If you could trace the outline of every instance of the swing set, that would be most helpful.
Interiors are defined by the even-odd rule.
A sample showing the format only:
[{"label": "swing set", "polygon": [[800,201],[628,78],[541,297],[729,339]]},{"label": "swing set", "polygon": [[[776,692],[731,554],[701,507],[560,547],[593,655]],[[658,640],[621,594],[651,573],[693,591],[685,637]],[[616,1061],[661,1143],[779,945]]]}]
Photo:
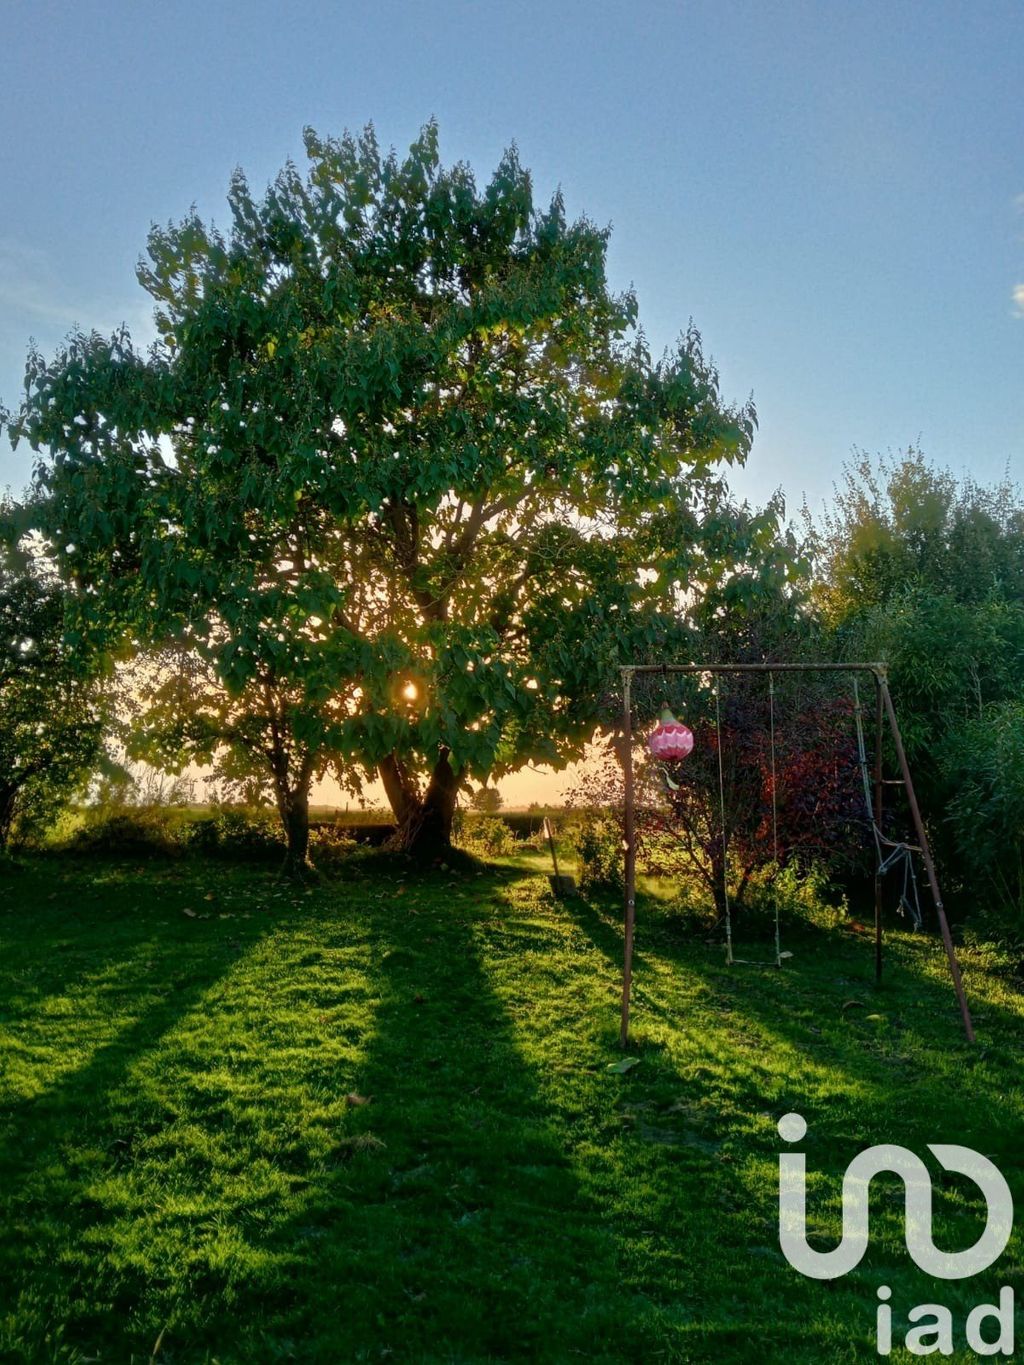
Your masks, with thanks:
[{"label": "swing set", "polygon": [[[734,956],[726,851],[728,841],[722,737],[720,682],[722,675],[760,674],[768,677],[768,701],[772,839],[774,860],[778,864],[778,812],[776,786],[775,676],[779,674],[852,674],[858,761],[867,818],[875,844],[874,908],[875,979],[880,982],[883,968],[882,879],[890,870],[903,868],[901,906],[919,928],[922,922],[913,857],[919,855],[924,866],[967,1039],[975,1042],[973,1026],[934,864],[887,681],[885,663],[828,663],[692,664],[627,665],[622,668],[623,721],[622,725],[625,802],[624,858],[625,862],[625,928],[620,1045],[628,1044],[635,928],[636,854],[636,803],[633,749],[633,684],[638,675],[706,675],[713,678],[717,751],[717,791],[722,843],[722,897],[727,965],[779,966],[792,955],[782,950],[777,897],[774,912],[774,957],[771,961],[756,962]],[[884,785],[881,745],[887,724],[901,775],[888,784],[903,786],[918,843],[913,845],[886,837],[882,827]],[[666,710],[661,723],[646,741],[654,759],[665,761],[683,760],[694,748],[693,734]],[[875,691],[875,732],[873,774],[869,768],[858,674],[872,677]],[[663,775],[669,789],[678,789],[666,768]]]}]

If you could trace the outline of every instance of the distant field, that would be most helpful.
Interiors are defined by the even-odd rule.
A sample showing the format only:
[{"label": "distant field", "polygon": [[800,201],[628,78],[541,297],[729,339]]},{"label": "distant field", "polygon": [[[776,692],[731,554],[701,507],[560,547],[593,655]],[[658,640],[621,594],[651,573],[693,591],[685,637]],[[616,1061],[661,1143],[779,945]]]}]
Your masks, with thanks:
[{"label": "distant field", "polygon": [[[801,1278],[783,1262],[776,1236],[777,1117],[793,1109],[807,1117],[809,1166],[817,1232],[837,1235],[838,1175],[866,1142],[962,1142],[993,1156],[1019,1195],[1022,1176],[1021,999],[976,956],[965,960],[981,1046],[966,1046],[936,940],[893,933],[885,988],[873,991],[869,947],[846,931],[788,925],[785,969],[725,968],[718,947],[687,939],[669,915],[644,902],[639,913],[634,1069],[617,1075],[619,906],[551,899],[540,854],[478,872],[435,872],[415,878],[367,854],[353,857],[347,876],[298,893],[266,872],[186,860],[146,864],[39,858],[0,882],[0,1360],[248,1365],[261,1362],[772,1362],[790,1365],[872,1361],[876,1285],[890,1284],[897,1313],[936,1296],[959,1311],[1022,1279],[1021,1243],[1015,1238],[996,1272],[936,1289],[906,1259],[897,1191],[880,1190],[868,1259],[835,1287]],[[952,1179],[937,1187],[937,1240],[964,1247],[978,1235],[977,1207]]]}]

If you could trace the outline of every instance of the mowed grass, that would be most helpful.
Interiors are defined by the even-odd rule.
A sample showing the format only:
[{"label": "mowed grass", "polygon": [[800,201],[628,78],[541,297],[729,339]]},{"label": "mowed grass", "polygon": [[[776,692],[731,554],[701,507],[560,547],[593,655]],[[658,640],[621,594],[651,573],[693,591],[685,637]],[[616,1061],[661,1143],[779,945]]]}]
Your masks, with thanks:
[{"label": "mowed grass", "polygon": [[[965,962],[981,1045],[965,1045],[937,938],[891,934],[885,987],[874,991],[870,944],[840,929],[788,927],[785,969],[725,968],[719,948],[688,937],[662,908],[640,906],[632,1070],[617,1074],[619,906],[552,900],[539,860],[415,876],[374,857],[354,856],[348,875],[297,893],[266,873],[195,863],[34,862],[0,880],[0,1358],[6,1361],[198,1362],[511,1361],[845,1362],[873,1360],[876,1286],[891,1285],[897,1328],[912,1304],[938,1299],[958,1312],[958,1345],[967,1308],[1022,1280],[1017,1234],[999,1264],[972,1282],[934,1285],[913,1268],[903,1247],[900,1186],[882,1181],[873,1196],[872,1249],[858,1270],[832,1286],[804,1279],[787,1266],[777,1244],[777,1119],[792,1109],[805,1115],[813,1230],[837,1236],[839,1177],[856,1152],[871,1142],[964,1143],[993,1157],[1019,1195],[1022,1163],[1021,1000],[976,959]],[[936,1173],[936,1241],[963,1248],[981,1232],[979,1206],[966,1182]]]}]

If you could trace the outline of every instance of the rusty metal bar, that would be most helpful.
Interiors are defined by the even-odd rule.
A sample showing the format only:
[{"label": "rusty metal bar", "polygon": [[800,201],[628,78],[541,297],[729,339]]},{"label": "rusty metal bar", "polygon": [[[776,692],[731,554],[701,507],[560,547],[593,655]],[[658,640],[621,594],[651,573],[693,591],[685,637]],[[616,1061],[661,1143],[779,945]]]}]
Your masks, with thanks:
[{"label": "rusty metal bar", "polygon": [[634,786],[631,709],[631,670],[623,669],[623,746],[622,761],[624,773],[625,816],[624,829],[625,851],[624,960],[620,1036],[620,1046],[625,1048],[628,1042],[635,916],[635,867],[636,863]]},{"label": "rusty metal bar", "polygon": [[975,1041],[973,1025],[963,985],[961,971],[955,952],[926,832],[918,804],[894,708],[887,684],[883,679],[879,684],[921,851],[938,918],[944,945],[967,1039],[971,1042]]},{"label": "rusty metal bar", "polygon": [[878,678],[885,678],[888,665],[880,662],[858,662],[848,663],[826,662],[820,663],[702,664],[658,664],[622,666],[621,671],[624,676],[628,675],[662,673],[754,673],[839,671],[844,672],[870,672]]}]

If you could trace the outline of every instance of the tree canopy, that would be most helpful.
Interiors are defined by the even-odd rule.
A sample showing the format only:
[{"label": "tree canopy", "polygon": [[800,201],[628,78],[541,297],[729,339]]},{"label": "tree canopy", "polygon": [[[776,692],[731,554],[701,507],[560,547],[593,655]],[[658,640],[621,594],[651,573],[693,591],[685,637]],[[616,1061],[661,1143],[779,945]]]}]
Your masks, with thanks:
[{"label": "tree canopy", "polygon": [[89,660],[65,635],[66,597],[51,568],[39,554],[23,544],[18,530],[22,510],[0,500],[0,849],[7,847],[16,820],[49,812],[65,802],[89,775],[100,755],[109,708],[98,659]]},{"label": "tree canopy", "polygon": [[919,450],[877,462],[861,459],[852,467],[818,538],[816,592],[841,652],[885,660],[917,786],[948,886],[973,891],[984,885],[1017,913],[1024,890],[1021,783],[1012,777],[1017,755],[1024,749],[1024,689],[1019,662],[1024,651],[1024,506],[1019,489],[1006,480],[988,488],[930,465]]},{"label": "tree canopy", "polygon": [[233,747],[271,783],[298,862],[304,860],[309,783],[330,767],[348,787],[379,774],[407,845],[434,851],[447,840],[457,787],[467,774],[483,782],[531,763],[564,764],[584,752],[611,669],[657,643],[671,650],[682,632],[681,604],[719,591],[735,596],[779,565],[771,558],[776,517],[735,510],[724,498],[719,466],[746,458],[756,423],[752,406],[728,407],[693,327],[658,361],[647,350],[633,293],[613,293],[606,278],[607,230],[566,216],[560,194],[540,210],[514,148],[482,188],[467,165],[441,166],[436,126],[427,125],[404,158],[381,154],[373,133],[324,139],[306,130],[307,172],[288,164],[260,198],[237,171],[229,189],[230,226],[223,232],[192,213],[178,224],[152,230],[138,278],[154,299],[158,341],[142,354],[126,334],[76,333],[52,359],[30,354],[24,402],[10,429],[41,453],[37,478],[45,499],[38,523],[77,594],[82,635],[126,638],[179,659],[152,708],[149,741],[169,763]]},{"label": "tree canopy", "polygon": [[986,705],[1015,694],[1019,686],[1019,657],[1024,644],[1024,511],[1019,490],[1007,482],[987,488],[931,466],[920,451],[913,450],[875,463],[863,457],[851,469],[817,538],[815,596],[843,651],[887,660],[909,752],[921,768],[934,770],[939,757],[935,740],[944,730],[980,714]]}]

